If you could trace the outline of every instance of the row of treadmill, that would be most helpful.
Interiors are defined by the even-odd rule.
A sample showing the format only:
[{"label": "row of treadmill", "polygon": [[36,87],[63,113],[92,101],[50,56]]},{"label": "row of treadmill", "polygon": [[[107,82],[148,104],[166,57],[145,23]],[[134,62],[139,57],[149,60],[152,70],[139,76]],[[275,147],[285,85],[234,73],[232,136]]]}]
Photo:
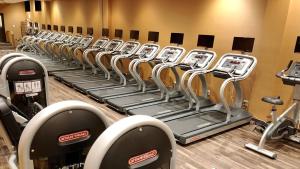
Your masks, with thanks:
[{"label": "row of treadmill", "polygon": [[[111,108],[128,115],[146,115],[154,117],[166,123],[172,130],[178,142],[182,144],[187,144],[247,123],[251,120],[251,115],[242,108],[243,96],[240,81],[245,80],[251,73],[255,67],[257,62],[256,58],[250,55],[229,53],[224,55],[212,66],[217,57],[215,52],[206,49],[210,44],[205,35],[198,37],[198,46],[202,45],[203,49],[194,49],[186,53],[185,48],[178,46],[183,43],[183,33],[172,33],[170,40],[171,45],[162,48],[156,43],[159,38],[159,32],[149,32],[148,37],[149,42],[144,44],[138,43],[139,31],[134,30],[130,31],[130,40],[125,42],[122,39],[122,30],[115,30],[115,39],[108,39],[108,29],[103,29],[102,34],[103,38],[98,39],[92,46],[92,36],[72,35],[67,33],[46,31],[41,31],[34,37],[24,37],[23,42],[18,49],[40,60],[46,67],[50,75],[53,75],[55,79],[83,93],[100,102],[105,103]],[[216,103],[210,100],[208,86],[206,78],[207,74],[211,74],[216,78],[224,80],[220,88],[220,100]],[[225,92],[229,83],[233,83],[236,95],[234,104],[230,106],[225,96]],[[149,65],[152,69],[151,78],[145,78],[144,65]],[[192,84],[197,78],[201,84],[200,96]],[[172,73],[174,82],[171,86],[165,82],[164,77]]]}]

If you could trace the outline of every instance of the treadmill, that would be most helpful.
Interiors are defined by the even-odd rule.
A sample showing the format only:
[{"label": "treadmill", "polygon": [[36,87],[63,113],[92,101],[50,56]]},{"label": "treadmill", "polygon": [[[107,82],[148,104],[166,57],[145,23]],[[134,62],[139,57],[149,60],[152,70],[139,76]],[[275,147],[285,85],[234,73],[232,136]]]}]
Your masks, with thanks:
[{"label": "treadmill", "polygon": [[[86,93],[89,89],[93,90],[92,89],[96,90],[102,88],[112,88],[119,85],[123,83],[123,79],[118,79],[118,77],[115,73],[115,68],[116,70],[117,65],[114,66],[114,59],[121,55],[127,55],[129,56],[134,54],[139,49],[140,45],[140,43],[136,41],[130,40],[132,41],[128,41],[117,51],[106,51],[98,53],[96,57],[96,62],[99,69],[103,71],[105,75],[100,79],[101,78],[95,79],[88,79],[84,81],[80,81],[80,82],[74,80],[72,83],[76,90],[81,91],[79,92]],[[104,60],[110,62],[111,70],[110,72],[104,63]],[[121,61],[120,66],[124,67],[123,62],[122,63]],[[115,78],[111,78],[112,75]]]},{"label": "treadmill", "polygon": [[[89,54],[91,53],[96,55],[99,52],[104,50],[109,41],[109,39],[107,38],[109,34],[108,29],[104,29],[106,28],[102,29],[102,38],[98,39],[92,46],[88,48],[83,51],[83,58],[82,69],[76,70],[67,71],[57,72],[52,73],[53,76],[58,80],[62,77],[73,76],[86,74],[89,75],[93,74],[97,74],[97,69],[94,64],[94,62],[91,62],[89,58]],[[92,72],[86,70],[86,64],[90,67],[92,68]]]},{"label": "treadmill", "polygon": [[[114,61],[114,69],[119,77],[124,80],[121,80],[122,84],[117,85],[112,88],[101,88],[93,89],[89,90],[88,94],[93,96],[91,97],[96,97],[96,99],[102,102],[106,99],[105,98],[116,96],[125,95],[131,95],[132,93],[136,93],[141,91],[142,85],[139,81],[139,79],[135,76],[139,76],[139,74],[134,73],[138,71],[133,71],[132,69],[137,60],[141,60],[139,59],[149,60],[153,59],[157,54],[159,50],[159,45],[151,43],[147,43],[143,45],[142,45],[138,51],[134,54],[126,54],[117,56]],[[130,62],[129,67],[130,73],[133,79],[131,79],[127,80],[126,76],[122,73],[122,71],[118,68],[116,63],[121,59],[127,59],[125,58],[134,59]],[[130,81],[130,80],[134,81],[134,82],[127,84],[127,81],[131,82]],[[74,87],[79,87],[79,85],[74,85]],[[157,88],[152,88],[155,89]]]},{"label": "treadmill", "polygon": [[[203,74],[199,77],[202,83],[202,96],[200,97],[197,96],[200,101],[195,107],[194,104],[196,102],[188,91],[185,83],[188,76],[192,74],[197,71],[203,71],[208,69],[211,64],[212,64],[216,57],[216,53],[212,51],[196,49],[192,49],[184,58],[181,63],[177,64],[171,64],[165,65],[161,67],[159,72],[163,71],[162,70],[171,68],[176,77],[176,85],[174,89],[182,93],[182,97],[170,99],[169,96],[171,91],[161,82],[161,84],[164,88],[166,95],[164,100],[150,104],[143,105],[139,105],[128,108],[127,114],[132,115],[147,115],[157,117],[167,114],[190,111],[195,109],[199,110],[201,108],[211,106],[213,105],[212,101],[209,99],[207,86],[205,77]],[[178,73],[178,67],[185,72],[180,79]],[[160,77],[160,75],[157,76]]]},{"label": "treadmill", "polygon": [[[148,104],[152,104],[155,102],[159,102],[165,99],[164,96],[164,90],[159,81],[157,76],[157,72],[161,66],[165,65],[166,64],[175,64],[179,62],[182,58],[185,52],[185,49],[181,47],[177,46],[165,46],[161,51],[156,58],[149,61],[147,63],[151,65],[151,63],[153,68],[152,71],[152,79],[157,87],[156,90],[145,91],[141,92],[134,93],[128,96],[129,95],[124,95],[118,96],[111,98],[105,100],[109,107],[113,108],[114,109],[119,112],[126,113],[128,109],[129,109],[134,106]],[[183,42],[183,34],[181,33],[172,33],[171,36],[171,41],[169,42],[173,43],[182,44]],[[182,96],[180,94],[176,93],[172,93],[172,98],[178,97]],[[88,92],[88,94],[93,96],[91,92]]]},{"label": "treadmill", "polygon": [[[73,87],[74,84],[81,83],[97,83],[100,81],[105,79],[105,75],[102,73],[93,74],[95,73],[92,71],[85,71],[89,73],[78,74],[76,75],[71,75],[59,76],[59,80],[63,83],[69,86]],[[118,39],[114,39],[110,41],[104,49],[96,55],[96,58],[99,54],[106,53],[111,53],[117,50],[122,46],[123,42],[122,40]]]},{"label": "treadmill", "polygon": [[[242,108],[242,104],[243,100],[242,90],[239,82],[247,78],[255,68],[257,61],[255,57],[247,55],[241,54],[230,54],[230,53],[222,56],[221,58],[211,71],[204,71],[201,73],[212,73],[215,78],[225,79],[220,88],[220,103],[213,106],[200,109],[200,111],[191,111],[183,113],[173,114],[169,116],[168,115],[160,118],[159,119],[166,123],[170,127],[174,134],[176,139],[181,144],[188,144],[193,142],[210,136],[215,134],[220,133],[245,124],[250,122],[251,116],[247,111]],[[226,86],[232,82],[236,92],[235,102],[231,107],[228,103],[225,97],[225,92]]]}]

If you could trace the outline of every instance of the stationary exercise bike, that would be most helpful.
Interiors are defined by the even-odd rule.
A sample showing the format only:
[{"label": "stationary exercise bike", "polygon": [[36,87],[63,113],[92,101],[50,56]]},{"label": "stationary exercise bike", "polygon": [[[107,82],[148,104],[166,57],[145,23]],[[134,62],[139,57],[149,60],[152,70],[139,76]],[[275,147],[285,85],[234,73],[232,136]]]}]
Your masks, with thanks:
[{"label": "stationary exercise bike", "polygon": [[[276,74],[277,77],[282,79],[284,85],[289,85],[294,86],[293,100],[293,104],[287,109],[277,118],[277,110],[276,106],[283,105],[283,102],[278,95],[278,97],[262,97],[262,101],[267,103],[272,104],[271,114],[272,118],[272,122],[266,126],[261,124],[261,129],[263,130],[263,134],[260,141],[258,146],[253,144],[246,144],[245,147],[276,160],[277,154],[268,150],[264,149],[266,141],[271,140],[287,139],[295,142],[300,143],[300,136],[297,136],[297,127],[299,124],[299,119],[300,103],[299,105],[300,97],[300,62],[296,62],[290,61],[288,68]],[[287,74],[284,73],[287,72]]]}]

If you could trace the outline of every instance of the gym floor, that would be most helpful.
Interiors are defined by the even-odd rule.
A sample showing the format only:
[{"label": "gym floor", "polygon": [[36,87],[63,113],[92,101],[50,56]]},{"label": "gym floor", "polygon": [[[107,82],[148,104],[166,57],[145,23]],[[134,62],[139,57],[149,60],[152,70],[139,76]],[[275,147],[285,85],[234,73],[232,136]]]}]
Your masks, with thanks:
[{"label": "gym floor", "polygon": [[[257,169],[261,168],[278,169],[299,169],[300,163],[300,145],[289,142],[277,142],[267,145],[267,149],[276,152],[278,156],[277,160],[272,160],[268,158],[252,152],[244,148],[244,144],[249,143],[258,143],[260,135],[252,131],[254,126],[250,125],[248,125],[235,129],[195,143],[188,146],[183,146],[177,145],[177,152],[176,165],[177,169],[200,169],[205,168],[210,169],[214,168],[218,169],[241,168],[253,168]],[[110,121],[112,123],[126,116],[118,113],[99,103],[55,80],[54,78],[50,77],[49,80],[50,104],[65,100],[80,100],[96,106],[102,111],[103,111]],[[7,147],[0,138],[0,169],[9,169],[7,165],[8,154],[9,154]],[[0,49],[0,57],[7,53],[13,52],[10,50],[4,50]]]}]

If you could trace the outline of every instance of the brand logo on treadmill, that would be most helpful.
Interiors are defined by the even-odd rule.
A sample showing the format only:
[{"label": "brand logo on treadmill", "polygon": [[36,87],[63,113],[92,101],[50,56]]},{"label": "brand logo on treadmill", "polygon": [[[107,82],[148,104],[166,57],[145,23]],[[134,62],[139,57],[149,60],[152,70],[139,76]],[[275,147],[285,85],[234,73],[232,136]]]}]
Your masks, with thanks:
[{"label": "brand logo on treadmill", "polygon": [[77,132],[64,135],[60,136],[58,139],[59,143],[62,145],[66,145],[73,144],[79,142],[84,141],[88,139],[89,139],[90,135],[89,131],[85,130],[83,131],[81,131]]},{"label": "brand logo on treadmill", "polygon": [[21,70],[20,72],[19,70],[19,75],[23,76],[26,75],[34,75],[37,73],[33,70]]},{"label": "brand logo on treadmill", "polygon": [[147,152],[143,154],[133,157],[128,160],[128,164],[131,166],[135,165],[136,166],[140,166],[138,167],[144,166],[153,162],[157,160],[158,158],[158,154],[157,150],[153,150],[148,152]]}]

